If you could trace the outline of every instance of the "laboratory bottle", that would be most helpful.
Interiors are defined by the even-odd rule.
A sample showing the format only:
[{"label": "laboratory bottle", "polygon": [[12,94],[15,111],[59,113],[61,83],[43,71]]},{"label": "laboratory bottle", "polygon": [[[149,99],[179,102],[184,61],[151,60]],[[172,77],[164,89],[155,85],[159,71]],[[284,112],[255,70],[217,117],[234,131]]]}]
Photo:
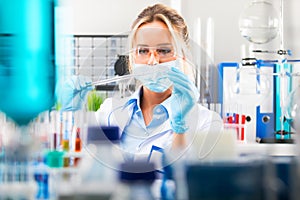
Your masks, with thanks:
[{"label": "laboratory bottle", "polygon": [[78,168],[81,181],[78,185],[78,189],[77,192],[80,198],[109,198],[113,191],[115,185],[117,181],[117,172],[119,165],[118,163],[122,162],[122,157],[119,152],[119,128],[115,126],[102,127],[98,126],[89,126],[87,129],[87,139],[86,144],[83,144],[83,156],[78,164]]},{"label": "laboratory bottle", "polygon": [[24,159],[20,159],[16,157],[10,157],[13,155],[4,155],[6,156],[4,166],[2,166],[1,172],[4,179],[1,181],[0,188],[0,199],[34,199],[37,188],[35,183],[31,175],[32,175],[31,171],[30,170],[29,161]]},{"label": "laboratory bottle", "polygon": [[194,158],[190,158],[190,160],[187,160],[187,154],[185,153],[191,153],[189,152],[185,152],[184,148],[183,147],[179,147],[173,149],[165,155],[164,165],[166,166],[168,164],[170,165],[168,170],[170,170],[166,172],[171,173],[167,176],[171,177],[174,182],[175,186],[175,198],[173,199],[180,199],[178,200],[188,199],[188,188],[186,178],[186,164],[189,162],[195,162]]},{"label": "laboratory bottle", "polygon": [[175,185],[173,177],[173,169],[171,164],[169,163],[168,162],[167,156],[164,152],[162,158],[163,169],[163,173],[161,183],[160,192],[160,196],[161,200],[175,200]]},{"label": "laboratory bottle", "polygon": [[60,189],[62,185],[62,178],[63,176],[62,171],[63,173],[62,169],[64,165],[64,156],[65,152],[61,151],[53,150],[55,151],[50,151],[45,154],[45,162],[48,167],[48,184],[49,190],[48,188],[49,195],[49,199],[53,199],[54,200],[59,198],[59,195]]},{"label": "laboratory bottle", "polygon": [[156,177],[155,167],[153,163],[149,162],[125,162],[121,164],[119,174],[119,182],[112,196],[111,200],[142,200],[140,199],[147,200],[155,200],[152,190],[152,185]]},{"label": "laboratory bottle", "polygon": [[1,0],[0,3],[0,92],[0,110],[19,125],[26,125],[35,118],[43,111],[51,109],[55,101],[55,85],[56,81],[55,54],[55,30],[55,0]]},{"label": "laboratory bottle", "polygon": [[49,178],[50,170],[48,166],[41,160],[38,160],[34,165],[34,169],[33,176],[34,174],[34,179],[36,182],[38,187],[37,192],[35,197],[37,200],[42,199],[48,199],[50,198],[49,183]]}]

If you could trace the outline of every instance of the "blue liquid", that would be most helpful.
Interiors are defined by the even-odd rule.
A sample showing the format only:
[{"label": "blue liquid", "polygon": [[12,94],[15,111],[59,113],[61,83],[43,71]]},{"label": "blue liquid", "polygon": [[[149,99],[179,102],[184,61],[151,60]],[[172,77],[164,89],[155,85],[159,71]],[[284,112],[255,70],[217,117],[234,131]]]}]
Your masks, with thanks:
[{"label": "blue liquid", "polygon": [[35,173],[34,176],[36,183],[37,181],[38,187],[38,191],[36,195],[36,198],[39,199],[48,199],[49,197],[49,182],[48,184],[49,175],[47,173],[41,174],[43,173]]},{"label": "blue liquid", "polygon": [[40,113],[51,108],[54,104],[55,100],[54,90],[55,86],[54,40],[54,2],[50,0],[0,0],[0,110],[20,125],[26,125]]}]

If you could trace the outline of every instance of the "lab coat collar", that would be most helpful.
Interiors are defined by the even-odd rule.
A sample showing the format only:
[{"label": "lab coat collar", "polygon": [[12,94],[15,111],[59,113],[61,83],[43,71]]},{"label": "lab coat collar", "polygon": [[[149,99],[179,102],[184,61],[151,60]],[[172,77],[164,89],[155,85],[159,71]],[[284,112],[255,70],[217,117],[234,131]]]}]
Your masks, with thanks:
[{"label": "lab coat collar", "polygon": [[137,103],[136,104],[139,108],[140,110],[139,104],[140,106],[140,97],[142,90],[142,86],[140,86],[128,99],[128,101],[124,104],[123,109],[124,109],[128,106],[133,103]]},{"label": "lab coat collar", "polygon": [[[125,124],[122,127],[124,128],[127,124],[131,118],[135,111],[136,112],[141,112],[140,104],[141,96],[143,91],[141,85],[128,99],[127,101],[124,105],[122,111],[127,110],[128,115],[129,117]],[[171,101],[169,96],[167,99],[160,104],[161,105],[167,110],[167,118],[169,118],[171,110],[171,106],[170,103]],[[169,125],[169,121],[168,123],[164,123]],[[166,125],[166,127],[170,127]],[[136,108],[136,109],[134,108],[135,106]]]},{"label": "lab coat collar", "polygon": [[[132,116],[134,109],[135,106],[138,105],[139,100],[140,100],[139,96],[140,92],[140,87],[136,92],[126,99],[122,106],[118,108],[113,111],[114,119],[112,124],[117,124],[121,131],[121,135],[126,126],[129,122]],[[117,102],[116,106],[118,104]]]},{"label": "lab coat collar", "polygon": [[[107,123],[110,125],[116,125],[121,129],[119,130],[124,130],[124,129],[129,122],[131,118],[134,113],[132,112],[140,110],[140,96],[142,91],[142,87],[141,86],[135,91],[136,92],[126,99],[121,100],[121,101],[114,99],[112,99],[112,105],[116,105],[110,113],[109,117],[108,115],[108,119],[109,119]],[[170,102],[170,98],[169,98],[160,104],[167,110],[168,118],[169,118],[171,110]],[[169,122],[167,122],[165,128],[168,129],[170,128]],[[135,106],[137,106],[137,109],[135,109]]]}]

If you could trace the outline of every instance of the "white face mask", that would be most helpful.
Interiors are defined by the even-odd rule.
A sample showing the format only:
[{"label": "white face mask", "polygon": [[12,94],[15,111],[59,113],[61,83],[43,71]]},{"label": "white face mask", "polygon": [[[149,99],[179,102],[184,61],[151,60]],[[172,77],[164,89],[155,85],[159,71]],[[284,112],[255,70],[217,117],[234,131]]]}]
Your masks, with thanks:
[{"label": "white face mask", "polygon": [[165,91],[172,86],[173,83],[169,80],[167,73],[167,72],[171,70],[171,67],[178,67],[177,64],[177,60],[166,62],[155,65],[141,64],[134,64],[132,72],[136,79],[137,79],[146,87],[151,90],[151,91],[160,93]]}]

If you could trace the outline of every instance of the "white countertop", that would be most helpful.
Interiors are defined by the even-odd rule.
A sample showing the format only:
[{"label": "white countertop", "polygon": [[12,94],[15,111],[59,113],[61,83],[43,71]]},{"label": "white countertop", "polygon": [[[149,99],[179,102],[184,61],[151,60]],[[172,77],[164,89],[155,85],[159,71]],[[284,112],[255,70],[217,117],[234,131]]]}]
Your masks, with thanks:
[{"label": "white countertop", "polygon": [[277,143],[273,144],[259,143],[248,143],[246,144],[237,144],[237,150],[239,154],[247,154],[251,153],[256,154],[260,154],[274,156],[295,156],[300,153],[300,145],[297,149],[297,145],[295,144],[291,144]]}]

